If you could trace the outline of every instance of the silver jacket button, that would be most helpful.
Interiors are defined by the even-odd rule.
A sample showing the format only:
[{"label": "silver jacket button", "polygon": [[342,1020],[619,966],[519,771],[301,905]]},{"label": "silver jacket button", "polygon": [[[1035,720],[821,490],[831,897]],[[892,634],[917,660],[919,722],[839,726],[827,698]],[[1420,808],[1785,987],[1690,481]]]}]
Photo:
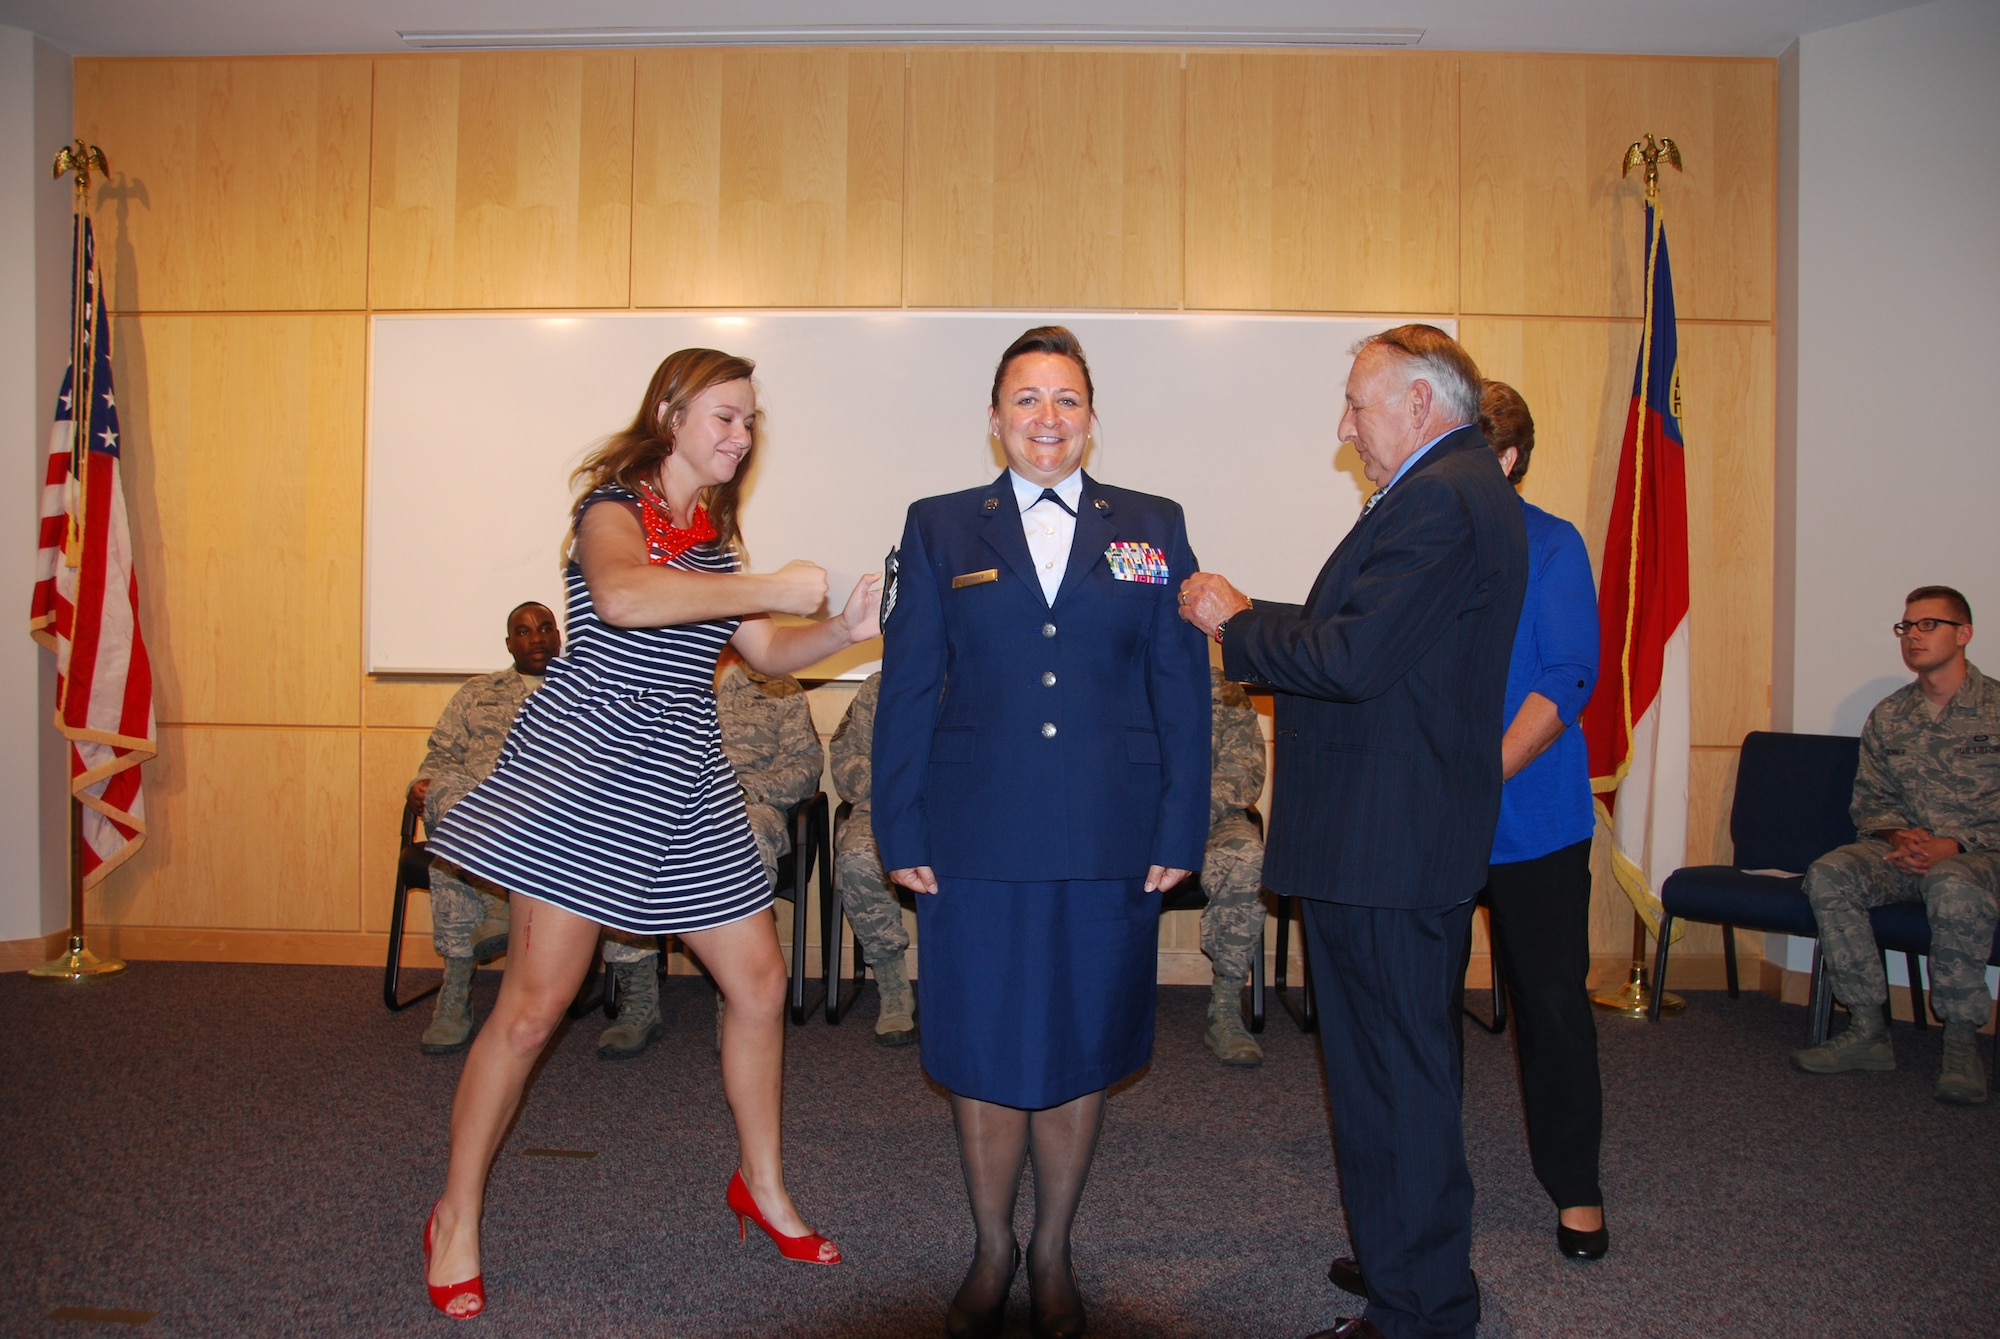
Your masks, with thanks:
[{"label": "silver jacket button", "polygon": [[1045,722],[1041,727],[1041,732],[1044,738],[1053,738],[1057,733],[1057,726],[1051,722]]},{"label": "silver jacket button", "polygon": [[1057,682],[1057,677],[1054,672],[1044,672],[1041,677],[1041,683],[1046,687],[1053,687]]},{"label": "silver jacket button", "polygon": [[1056,636],[1057,632],[1057,626],[1052,622],[1048,622],[1043,625],[1041,630],[1042,634],[1045,638],[1052,638]]}]

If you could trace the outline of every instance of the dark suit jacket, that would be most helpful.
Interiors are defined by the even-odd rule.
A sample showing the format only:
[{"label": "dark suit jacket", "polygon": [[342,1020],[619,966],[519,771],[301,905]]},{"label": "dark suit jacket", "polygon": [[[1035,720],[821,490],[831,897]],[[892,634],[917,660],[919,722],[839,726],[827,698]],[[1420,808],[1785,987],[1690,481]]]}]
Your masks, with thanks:
[{"label": "dark suit jacket", "polygon": [[1520,504],[1476,427],[1467,425],[1435,444],[1350,531],[1324,566],[1304,606],[1259,604],[1227,621],[1223,672],[1231,678],[1268,685],[1276,691],[1273,797],[1263,878],[1274,892],[1365,906],[1408,908],[1447,905],[1475,896],[1484,883],[1500,800],[1504,686],[1527,577],[1526,539]]},{"label": "dark suit jacket", "polygon": [[[1052,608],[1038,583],[1009,475],[987,487],[923,500],[911,505],[899,554],[898,598],[884,629],[883,671],[873,741],[873,823],[885,869],[930,865],[940,875],[1012,881],[1140,878],[1151,864],[1194,870],[1201,865],[1208,818],[1210,716],[1207,653],[1201,634],[1177,618],[1178,584],[1196,568],[1180,506],[1168,500],[1084,480],[1070,561]],[[1166,555],[1168,579],[1154,584],[1112,577],[1106,547],[1119,540],[1146,542]]]}]

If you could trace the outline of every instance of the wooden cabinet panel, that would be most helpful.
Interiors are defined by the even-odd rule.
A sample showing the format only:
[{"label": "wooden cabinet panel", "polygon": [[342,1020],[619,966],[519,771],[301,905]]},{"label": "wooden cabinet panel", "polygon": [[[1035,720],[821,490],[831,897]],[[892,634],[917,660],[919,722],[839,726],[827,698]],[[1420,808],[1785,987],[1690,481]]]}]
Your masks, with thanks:
[{"label": "wooden cabinet panel", "polygon": [[[1768,327],[1682,323],[1679,328],[1689,503],[1692,735],[1695,745],[1734,748],[1750,729],[1768,728],[1771,645],[1775,369],[1773,335]],[[1598,570],[1640,334],[1637,322],[1466,318],[1460,335],[1484,373],[1520,389],[1536,419],[1536,446],[1524,492],[1529,500],[1577,524]]]},{"label": "wooden cabinet panel", "polygon": [[155,674],[157,718],[164,722],[358,726],[361,598],[361,518],[364,319],[357,315],[158,315],[115,322],[116,381],[127,447],[123,460],[146,638]]},{"label": "wooden cabinet panel", "polygon": [[633,56],[617,52],[551,52],[382,59],[376,63],[374,153],[371,190],[370,297],[377,308],[588,307],[625,306],[629,290]]},{"label": "wooden cabinet panel", "polygon": [[1661,180],[1681,319],[1774,319],[1776,144],[1775,64],[1770,61],[1487,55],[1461,57],[1462,308],[1465,312],[1613,316],[1643,314],[1643,185],[1640,171],[1620,179],[1626,147],[1649,132],[1676,140],[1687,170],[1663,168]]},{"label": "wooden cabinet panel", "polygon": [[[360,824],[360,912],[363,929],[381,934],[389,928],[392,896],[400,851],[398,836],[406,792],[425,755],[428,731],[369,729],[361,733]],[[410,896],[406,933],[428,932],[430,926],[429,897],[419,892]]]},{"label": "wooden cabinet panel", "polygon": [[144,766],[149,839],[129,864],[87,896],[87,913],[94,924],[284,930],[358,931],[360,734],[357,730],[261,729],[162,726],[159,755]]},{"label": "wooden cabinet panel", "polygon": [[1188,57],[1187,305],[1191,307],[1335,311],[1450,312],[1457,306],[1457,57],[1420,54],[1317,53],[1201,55]]},{"label": "wooden cabinet panel", "polygon": [[104,148],[112,176],[94,195],[97,238],[112,274],[110,294],[115,311],[355,309],[364,304],[370,65],[365,59],[266,59],[206,60],[78,60],[75,65],[75,122],[79,136]]},{"label": "wooden cabinet panel", "polygon": [[1125,307],[1174,308],[1180,304],[1184,115],[1179,57],[1171,54],[1135,53],[927,51],[911,57],[906,303],[917,306]]},{"label": "wooden cabinet panel", "polygon": [[636,306],[896,306],[901,300],[905,56],[899,51],[785,50],[679,50],[642,53],[636,64],[633,299]]},{"label": "wooden cabinet panel", "polygon": [[1689,502],[1691,672],[1693,744],[1735,748],[1749,730],[1769,729],[1774,575],[1775,335],[1768,326],[1680,325],[1682,407]]}]

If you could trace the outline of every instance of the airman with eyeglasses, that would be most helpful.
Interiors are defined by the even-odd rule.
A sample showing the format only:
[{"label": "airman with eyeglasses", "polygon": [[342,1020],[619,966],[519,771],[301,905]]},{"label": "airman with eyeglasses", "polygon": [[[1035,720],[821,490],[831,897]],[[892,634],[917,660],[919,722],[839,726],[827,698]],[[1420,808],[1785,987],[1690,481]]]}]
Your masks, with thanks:
[{"label": "airman with eyeglasses", "polygon": [[1931,930],[1930,1007],[1945,1024],[1943,1066],[1934,1094],[1941,1102],[1983,1103],[1988,1088],[1975,1043],[1976,1030],[1992,1015],[1985,971],[2000,913],[2000,691],[1965,656],[1974,631],[1970,606],[1960,591],[1928,585],[1909,593],[1903,618],[1894,625],[1904,663],[1918,677],[1874,707],[1861,734],[1859,763],[1850,810],[1860,839],[1814,861],[1805,876],[1805,891],[1814,911],[1829,985],[1852,1014],[1849,1029],[1821,1045],[1792,1053],[1793,1064],[1813,1074],[1896,1068],[1882,1011],[1888,984],[1868,912],[1891,902],[1922,902]]}]

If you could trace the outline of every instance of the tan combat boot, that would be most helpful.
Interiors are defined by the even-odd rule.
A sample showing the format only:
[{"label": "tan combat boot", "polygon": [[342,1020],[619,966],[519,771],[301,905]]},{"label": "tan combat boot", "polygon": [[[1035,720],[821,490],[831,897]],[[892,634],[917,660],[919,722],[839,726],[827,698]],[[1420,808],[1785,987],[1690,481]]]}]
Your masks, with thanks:
[{"label": "tan combat boot", "polygon": [[1987,1082],[1982,1063],[1977,1054],[1978,1039],[1976,1030],[1970,1023],[1946,1023],[1944,1032],[1942,1073],[1933,1093],[1937,1100],[1949,1103],[1971,1105],[1983,1103],[1987,1097]]},{"label": "tan combat boot", "polygon": [[1834,1074],[1859,1070],[1885,1072],[1895,1068],[1892,1045],[1878,1006],[1867,1006],[1852,1011],[1848,1029],[1818,1046],[1792,1051],[1790,1059],[1794,1066],[1809,1073]]},{"label": "tan combat boot", "polygon": [[471,1034],[473,1022],[468,992],[476,965],[471,958],[447,958],[444,962],[443,982],[439,990],[433,1019],[421,1037],[420,1052],[432,1055],[450,1054],[464,1048]]},{"label": "tan combat boot", "polygon": [[649,955],[638,961],[612,964],[618,990],[618,1013],[616,1021],[600,1035],[597,1052],[601,1059],[629,1059],[641,1054],[664,1033],[664,1020],[661,1012],[658,977],[658,957]]},{"label": "tan combat boot", "polygon": [[879,1046],[898,1047],[907,1045],[919,1039],[915,1020],[913,992],[906,978],[904,957],[900,953],[883,963],[871,963],[870,967],[876,976],[880,1001],[874,1039]]},{"label": "tan combat boot", "polygon": [[1263,1057],[1260,1045],[1244,1026],[1239,1001],[1240,985],[1216,980],[1213,984],[1207,1015],[1208,1024],[1203,1041],[1226,1066],[1253,1066],[1261,1064]]}]

